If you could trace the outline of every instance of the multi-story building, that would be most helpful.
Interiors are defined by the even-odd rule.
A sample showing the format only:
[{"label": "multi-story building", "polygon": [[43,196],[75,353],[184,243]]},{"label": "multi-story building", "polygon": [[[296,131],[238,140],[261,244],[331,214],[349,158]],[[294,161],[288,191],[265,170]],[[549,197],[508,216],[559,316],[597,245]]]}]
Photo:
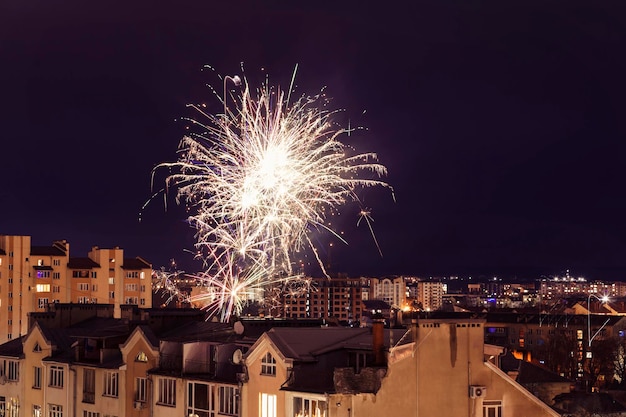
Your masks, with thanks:
[{"label": "multi-story building", "polygon": [[417,302],[421,304],[423,310],[428,311],[434,311],[440,309],[443,304],[443,297],[446,292],[447,285],[441,282],[427,281],[421,281],[417,283]]},{"label": "multi-story building", "polygon": [[278,314],[284,313],[284,317],[295,318],[332,318],[350,323],[358,323],[362,314],[362,300],[367,299],[366,295],[369,289],[369,279],[361,278],[313,278],[310,289],[303,293],[291,294],[287,293],[282,295]]},{"label": "multi-story building", "polygon": [[124,252],[122,248],[104,249],[93,247],[86,257],[70,257],[70,244],[66,241],[56,241],[50,246],[32,246],[30,236],[14,236],[0,235],[0,343],[26,334],[28,330],[27,313],[45,311],[50,303],[109,303],[114,305],[116,318],[120,316],[120,305],[132,304],[147,308],[151,307],[152,300],[151,287],[151,264],[140,258],[124,258]]},{"label": "multi-story building", "polygon": [[407,285],[403,277],[396,277],[392,278],[371,278],[370,297],[372,299],[376,299],[383,300],[394,308],[400,309],[405,305],[407,294]]}]

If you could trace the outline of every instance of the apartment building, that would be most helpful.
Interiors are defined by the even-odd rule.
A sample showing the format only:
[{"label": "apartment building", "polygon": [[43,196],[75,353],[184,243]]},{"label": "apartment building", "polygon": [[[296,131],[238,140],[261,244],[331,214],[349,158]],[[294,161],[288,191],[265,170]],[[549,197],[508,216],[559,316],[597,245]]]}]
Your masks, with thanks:
[{"label": "apartment building", "polygon": [[0,235],[0,343],[26,334],[28,330],[27,313],[45,311],[50,303],[109,303],[114,305],[116,317],[120,317],[120,305],[132,304],[147,308],[151,307],[152,300],[151,289],[151,265],[141,258],[125,258],[123,248],[105,249],[93,247],[86,257],[71,257],[70,252],[70,244],[64,240],[54,242],[49,246],[38,246],[32,245],[30,236],[16,236]]},{"label": "apartment building", "polygon": [[443,304],[443,297],[447,290],[447,286],[445,283],[432,281],[419,281],[417,284],[417,302],[421,304],[423,311],[435,311],[441,308]]},{"label": "apartment building", "polygon": [[363,306],[361,301],[366,299],[369,291],[369,279],[361,278],[312,278],[310,289],[304,293],[293,294],[285,293],[281,295],[280,307],[276,309],[277,313],[289,318],[320,318],[327,319],[331,318],[348,323],[358,323],[362,315]]},{"label": "apartment building", "polygon": [[378,299],[386,302],[394,308],[401,308],[405,305],[407,296],[407,285],[403,277],[395,277],[391,278],[371,278],[370,295],[370,299]]}]

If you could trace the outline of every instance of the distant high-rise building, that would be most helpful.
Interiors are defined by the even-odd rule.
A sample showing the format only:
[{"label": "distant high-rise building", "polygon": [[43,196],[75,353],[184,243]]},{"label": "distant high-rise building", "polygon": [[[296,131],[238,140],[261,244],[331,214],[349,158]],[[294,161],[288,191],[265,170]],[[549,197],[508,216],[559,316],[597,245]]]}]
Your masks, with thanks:
[{"label": "distant high-rise building", "polygon": [[418,291],[417,298],[418,303],[421,303],[423,310],[430,311],[438,310],[443,304],[443,296],[447,291],[447,286],[445,283],[432,281],[419,281],[417,287]]},{"label": "distant high-rise building", "polygon": [[407,294],[407,285],[403,277],[395,277],[393,278],[376,278],[371,279],[370,299],[376,299],[383,300],[391,306],[395,308],[402,308],[406,302]]},{"label": "distant high-rise building", "polygon": [[125,304],[132,304],[147,308],[152,307],[151,278],[152,266],[141,258],[125,258],[122,248],[104,249],[93,247],[86,257],[70,257],[70,244],[65,240],[53,242],[52,246],[32,246],[30,236],[16,236],[0,235],[0,344],[25,334],[28,330],[27,313],[46,311],[49,303],[90,303],[113,304],[115,317],[120,317],[120,305]]}]

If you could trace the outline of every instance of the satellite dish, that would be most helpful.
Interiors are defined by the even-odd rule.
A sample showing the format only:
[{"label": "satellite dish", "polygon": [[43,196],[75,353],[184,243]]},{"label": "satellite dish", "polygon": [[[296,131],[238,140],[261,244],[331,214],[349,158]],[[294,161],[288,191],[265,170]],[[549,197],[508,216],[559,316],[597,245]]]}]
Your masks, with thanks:
[{"label": "satellite dish", "polygon": [[243,355],[241,350],[240,349],[236,349],[233,354],[232,361],[235,364],[240,364],[242,360]]},{"label": "satellite dish", "polygon": [[239,335],[243,334],[244,330],[244,326],[241,321],[236,321],[233,326],[234,332],[238,335]]}]

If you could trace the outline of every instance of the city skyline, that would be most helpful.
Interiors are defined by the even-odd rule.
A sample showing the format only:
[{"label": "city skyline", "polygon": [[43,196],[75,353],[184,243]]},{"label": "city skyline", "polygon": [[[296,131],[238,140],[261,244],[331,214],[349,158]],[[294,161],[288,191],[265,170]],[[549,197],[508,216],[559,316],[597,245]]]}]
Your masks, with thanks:
[{"label": "city skyline", "polygon": [[[186,129],[180,117],[191,116],[185,104],[202,102],[218,113],[221,105],[206,85],[221,88],[217,75],[240,75],[240,61],[252,81],[268,79],[286,88],[297,63],[296,94],[315,94],[325,87],[333,108],[345,109],[338,122],[369,129],[341,139],[361,152],[375,152],[390,172],[386,180],[395,189],[395,203],[385,192],[367,191],[362,202],[371,209],[382,258],[364,225],[357,227],[358,207],[344,207],[341,226],[349,246],[334,242],[332,251],[323,255],[334,272],[354,275],[512,273],[558,274],[568,270],[593,280],[626,278],[626,232],[622,216],[626,203],[621,190],[625,154],[623,112],[626,27],[623,4],[552,3],[517,2],[490,6],[419,3],[400,8],[360,7],[350,2],[334,6],[237,3],[229,7],[188,0],[174,8],[140,2],[124,8],[69,2],[58,8],[46,4],[10,2],[4,8],[0,35],[7,64],[0,71],[6,85],[1,111],[4,129],[0,174],[7,180],[0,191],[0,234],[31,235],[36,246],[67,238],[73,255],[84,256],[92,246],[124,248],[130,256],[142,256],[157,270],[173,258],[186,270],[202,266],[191,261],[195,232],[185,224],[186,214],[169,195],[167,212],[160,198],[141,211],[151,194],[151,170],[160,163],[175,160],[178,144]],[[210,64],[216,72],[202,69]]]}]

